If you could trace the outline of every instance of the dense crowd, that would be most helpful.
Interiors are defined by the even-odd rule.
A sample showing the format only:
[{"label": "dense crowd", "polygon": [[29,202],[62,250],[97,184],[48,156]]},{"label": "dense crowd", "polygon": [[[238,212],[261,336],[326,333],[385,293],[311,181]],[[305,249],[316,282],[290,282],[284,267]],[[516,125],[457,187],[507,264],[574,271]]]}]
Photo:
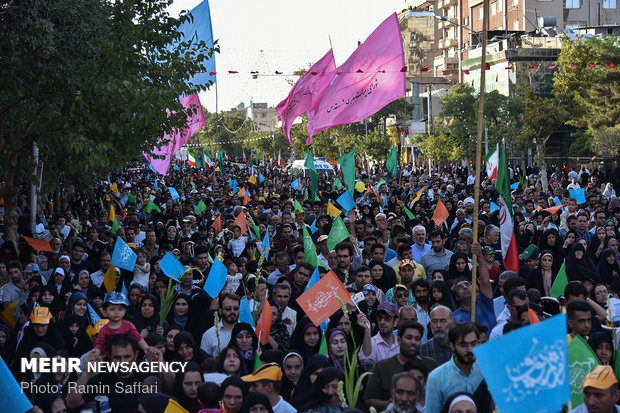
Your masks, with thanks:
[{"label": "dense crowd", "polygon": [[[579,334],[591,347],[603,365],[614,366],[614,342],[608,308],[620,292],[618,235],[620,206],[614,188],[620,178],[619,171],[551,166],[547,190],[543,190],[539,166],[509,170],[511,182],[524,182],[511,192],[520,265],[518,273],[504,269],[500,243],[498,195],[489,179],[482,180],[478,220],[478,239],[474,239],[474,173],[461,165],[430,171],[405,165],[395,176],[379,169],[356,172],[355,208],[347,210],[335,200],[344,192],[342,175],[318,174],[318,196],[312,197],[310,178],[301,177],[298,191],[290,185],[297,177],[275,164],[247,165],[227,162],[215,169],[195,169],[179,162],[165,178],[140,165],[125,169],[96,186],[68,194],[45,205],[34,234],[22,223],[28,215],[27,205],[20,204],[20,234],[48,241],[52,251],[38,252],[21,237],[17,245],[5,240],[0,249],[0,300],[4,310],[0,327],[0,355],[39,412],[78,412],[95,404],[97,411],[142,412],[187,411],[191,412],[266,413],[369,411],[396,413],[492,412],[494,405],[472,350],[475,346],[563,311],[567,312],[569,341]],[[186,362],[182,373],[126,373],[31,373],[21,369],[21,360],[36,358],[81,358],[82,367],[95,360]],[[315,271],[304,245],[304,232],[313,239],[320,278],[332,270],[354,298],[317,327],[297,302]],[[580,411],[613,411],[620,395],[617,380],[584,380],[584,403]],[[134,271],[117,268],[111,293],[105,284],[117,236],[137,252]],[[226,284],[217,296],[211,297],[203,287],[215,259],[227,268]],[[174,282],[164,274],[159,261],[170,251],[188,270]],[[268,302],[273,315],[268,340],[256,336],[254,325]],[[336,215],[343,219],[350,236],[332,245],[329,235]],[[564,270],[568,281],[560,298],[550,296],[554,280]],[[342,389],[346,380],[362,379],[357,401]],[[431,218],[440,199],[450,214],[439,226]],[[585,203],[570,197],[569,189],[584,189]],[[472,256],[477,256],[476,285],[472,285]],[[470,322],[473,292],[477,293],[474,323]],[[253,322],[239,319],[246,303]],[[247,228],[237,224],[240,213],[246,215]],[[556,212],[545,210],[559,203],[565,207]],[[347,362],[356,352],[358,362]]]}]

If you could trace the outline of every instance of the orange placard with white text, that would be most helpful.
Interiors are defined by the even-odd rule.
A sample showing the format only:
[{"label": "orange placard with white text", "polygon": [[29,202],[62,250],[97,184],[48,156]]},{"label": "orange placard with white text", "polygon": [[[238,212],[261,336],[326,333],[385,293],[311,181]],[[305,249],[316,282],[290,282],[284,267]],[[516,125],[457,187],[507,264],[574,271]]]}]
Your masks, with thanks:
[{"label": "orange placard with white text", "polygon": [[344,304],[348,303],[351,299],[350,295],[343,284],[338,278],[334,272],[330,270],[314,285],[297,298],[298,303],[316,327],[341,308],[341,304],[336,297],[340,297]]}]

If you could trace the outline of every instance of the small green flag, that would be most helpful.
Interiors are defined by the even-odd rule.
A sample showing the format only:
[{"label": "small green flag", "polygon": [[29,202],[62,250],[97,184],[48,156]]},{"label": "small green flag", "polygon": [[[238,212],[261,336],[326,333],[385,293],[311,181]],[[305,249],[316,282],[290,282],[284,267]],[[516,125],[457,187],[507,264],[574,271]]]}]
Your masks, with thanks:
[{"label": "small green flag", "polygon": [[392,174],[396,174],[397,172],[397,149],[398,148],[394,147],[390,150],[386,163],[386,167],[388,171]]},{"label": "small green flag", "polygon": [[191,186],[194,188],[195,188],[195,185],[194,181],[190,181]]},{"label": "small green flag", "polygon": [[151,213],[152,210],[156,210],[157,212],[161,213],[161,210],[156,204],[149,200],[145,208],[145,212],[147,213]]},{"label": "small green flag", "polygon": [[200,200],[200,201],[197,205],[194,212],[197,216],[198,215],[208,208],[207,207],[203,200]]},{"label": "small green flag", "polygon": [[343,175],[344,183],[347,189],[352,194],[354,193],[355,179],[355,146],[347,154],[343,155],[338,158],[338,162],[341,166],[342,171]]},{"label": "small green flag", "polygon": [[260,230],[258,226],[254,225],[250,225],[250,226],[254,233],[256,237],[256,238],[260,240]]},{"label": "small green flag", "polygon": [[329,357],[326,339],[325,334],[323,334],[321,338],[320,343],[319,354],[321,354]]},{"label": "small green flag", "polygon": [[304,211],[303,208],[295,198],[294,203],[294,212],[300,211],[302,212]]},{"label": "small green flag", "polygon": [[136,201],[134,197],[131,193],[132,192],[128,192],[128,202],[133,203],[137,202]]},{"label": "small green flag", "polygon": [[257,351],[255,351],[254,357],[254,361],[253,370],[255,371],[264,364],[261,361]]},{"label": "small green flag", "polygon": [[305,188],[304,193],[304,197],[303,201],[309,200],[308,199],[308,193],[307,188]]},{"label": "small green flag", "polygon": [[563,295],[565,287],[568,283],[565,267],[565,263],[563,263],[554,281],[550,290],[550,296],[557,298]]},{"label": "small green flag", "polygon": [[318,188],[318,174],[315,167],[313,157],[314,159],[313,153],[313,149],[311,148],[309,153],[305,159],[304,167],[310,169],[311,187],[311,196],[313,200],[317,200]]},{"label": "small green flag", "polygon": [[350,234],[343,221],[340,214],[334,221],[330,230],[327,241],[327,245],[330,251],[340,242],[345,240],[349,238]]},{"label": "small green flag", "polygon": [[305,261],[312,265],[315,268],[318,264],[318,260],[316,251],[316,247],[305,225],[304,225],[302,230],[303,234],[303,241],[305,257],[304,256]]},{"label": "small green flag", "polygon": [[342,183],[339,178],[336,178],[334,182],[334,186],[339,192],[343,187]]},{"label": "small green flag", "polygon": [[409,209],[404,205],[403,206],[403,210],[405,213],[407,217],[407,218],[411,220],[415,218],[415,217]]},{"label": "small green flag", "polygon": [[581,336],[577,334],[568,345],[569,361],[569,367],[571,398],[572,406],[578,406],[584,402],[583,396],[583,392],[581,385],[585,376],[597,366],[601,364],[596,354]]},{"label": "small green flag", "polygon": [[115,214],[113,224],[110,230],[113,234],[116,234],[118,230],[122,227],[118,219]]}]

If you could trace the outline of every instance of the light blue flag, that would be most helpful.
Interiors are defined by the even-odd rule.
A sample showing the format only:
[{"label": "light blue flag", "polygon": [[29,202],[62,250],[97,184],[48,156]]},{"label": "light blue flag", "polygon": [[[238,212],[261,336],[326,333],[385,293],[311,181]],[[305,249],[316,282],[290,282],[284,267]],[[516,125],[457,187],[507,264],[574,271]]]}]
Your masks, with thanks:
[{"label": "light blue flag", "polygon": [[152,201],[156,200],[155,199],[155,196],[153,195],[149,195],[149,199]]},{"label": "light blue flag", "polygon": [[130,271],[134,271],[135,263],[137,258],[137,254],[127,245],[121,237],[117,237],[111,261],[111,264],[117,267]]},{"label": "light blue flag", "polygon": [[331,318],[327,318],[324,322],[321,323],[319,327],[321,330],[323,334],[325,334],[329,325],[330,319]]},{"label": "light blue flag", "polygon": [[164,257],[160,261],[160,265],[163,273],[169,277],[175,280],[179,280],[180,276],[186,272],[185,268],[179,261],[171,252],[167,252]]},{"label": "light blue flag", "polygon": [[578,205],[580,205],[586,203],[585,193],[585,189],[583,188],[579,188],[581,189],[569,189],[570,197],[575,199],[576,200]]},{"label": "light blue flag", "polygon": [[298,190],[301,186],[299,179],[295,179],[291,184],[291,186],[294,190]]},{"label": "light blue flag", "polygon": [[320,280],[319,270],[319,266],[317,265],[314,270],[312,275],[305,289],[305,292]]},{"label": "light blue flag", "polygon": [[[562,203],[560,199],[556,196],[555,199],[556,206],[562,205]],[[561,208],[562,211],[564,212],[566,209],[566,207]]]},{"label": "light blue flag", "polygon": [[[190,11],[193,18],[179,26],[178,31],[183,34],[179,41],[184,42],[192,41],[195,44],[201,41],[205,42],[206,46],[212,48],[214,45],[211,20],[209,4],[208,0],[204,0],[198,5]],[[204,72],[196,73],[186,81],[189,83],[204,85],[211,81],[216,83],[216,75],[215,54],[205,62],[205,67]],[[169,46],[169,51],[173,48]]]},{"label": "light blue flag", "polygon": [[91,306],[88,302],[87,304],[88,310],[89,311],[89,315],[91,319],[91,322],[94,326],[100,319],[100,318],[96,312]]},{"label": "light blue flag", "polygon": [[124,296],[126,301],[128,301],[128,291],[126,287],[124,282],[121,282],[121,287],[122,285],[121,292]]},{"label": "light blue flag", "polygon": [[266,231],[262,244],[263,251],[270,249],[270,246],[269,231],[267,227]]},{"label": "light blue flag", "polygon": [[263,173],[259,173],[258,178],[259,178],[259,182],[262,183],[265,179],[265,177],[261,174]]},{"label": "light blue flag", "polygon": [[173,164],[173,169],[176,171],[180,171],[180,169],[177,163],[175,161]]},{"label": "light blue flag", "polygon": [[157,179],[155,179],[154,184],[154,189],[157,191],[159,191]]},{"label": "light blue flag", "polygon": [[[154,166],[151,162],[149,162],[149,166],[148,164],[150,170],[157,174],[158,173],[155,167]],[[150,173],[147,177],[148,180],[150,176]]]},{"label": "light blue flag", "polygon": [[176,189],[172,187],[168,187],[170,194],[173,200],[181,199]]},{"label": "light blue flag", "polygon": [[316,226],[317,219],[316,217],[310,226],[310,229],[313,235],[315,233],[319,230],[318,229]]},{"label": "light blue flag", "polygon": [[499,410],[503,413],[548,413],[561,411],[563,404],[570,400],[570,383],[566,320],[566,314],[560,314],[540,323],[518,329],[499,338],[474,348],[474,353],[493,398]]},{"label": "light blue flag", "polygon": [[255,326],[247,297],[244,296],[240,301],[239,314],[238,321],[240,322],[244,322],[249,324],[254,328],[256,327]]},{"label": "light blue flag", "polygon": [[125,194],[120,200],[120,201],[122,208],[123,206],[124,208],[128,201],[128,194]]},{"label": "light blue flag", "polygon": [[237,192],[238,194],[238,184],[237,180],[233,180],[231,185],[232,187],[232,192],[236,194]]},{"label": "light blue flag", "polygon": [[211,298],[215,297],[220,293],[226,282],[227,269],[222,262],[218,259],[214,259],[213,265],[212,265],[203,288]]},{"label": "light blue flag", "polygon": [[517,190],[520,184],[520,182],[516,182],[510,185],[510,189],[514,191],[515,190]]},{"label": "light blue flag", "polygon": [[9,369],[4,360],[0,358],[0,389],[2,389],[2,410],[8,412],[26,412],[33,408],[32,405]]},{"label": "light blue flag", "polygon": [[350,192],[347,190],[336,200],[340,206],[346,210],[347,212],[355,207],[355,203],[353,198]]},{"label": "light blue flag", "polygon": [[490,204],[490,212],[493,212],[500,209],[498,205],[496,203],[492,202]]}]

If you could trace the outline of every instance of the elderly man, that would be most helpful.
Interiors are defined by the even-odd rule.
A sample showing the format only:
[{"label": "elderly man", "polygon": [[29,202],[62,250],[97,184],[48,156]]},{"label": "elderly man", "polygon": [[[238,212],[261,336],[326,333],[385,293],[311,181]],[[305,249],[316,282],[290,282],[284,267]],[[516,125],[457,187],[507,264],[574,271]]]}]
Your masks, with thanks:
[{"label": "elderly man", "polygon": [[418,379],[409,371],[396,374],[392,377],[392,404],[390,408],[386,409],[383,413],[417,413],[417,399],[421,389],[421,385]]},{"label": "elderly man", "polygon": [[426,243],[426,229],[423,225],[418,225],[413,228],[413,233],[414,243],[411,248],[412,252],[412,258],[416,263],[420,263],[422,256],[429,251],[430,251],[431,247],[429,243]]},{"label": "elderly man", "polygon": [[620,407],[616,406],[620,396],[620,392],[617,379],[611,366],[597,366],[591,372],[587,374],[582,383],[584,403],[578,406],[569,413],[615,413],[620,412]]},{"label": "elderly man", "polygon": [[441,365],[451,359],[454,353],[450,346],[448,338],[448,333],[450,328],[454,323],[451,310],[445,306],[439,305],[431,310],[430,317],[430,323],[433,336],[429,341],[421,345],[420,354],[433,359]]}]

